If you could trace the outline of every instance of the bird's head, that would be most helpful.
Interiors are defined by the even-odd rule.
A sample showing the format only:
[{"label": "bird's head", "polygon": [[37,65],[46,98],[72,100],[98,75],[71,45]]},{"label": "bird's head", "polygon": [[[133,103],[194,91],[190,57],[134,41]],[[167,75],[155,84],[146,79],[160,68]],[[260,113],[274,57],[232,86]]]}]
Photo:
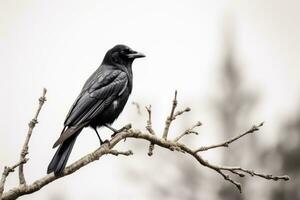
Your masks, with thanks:
[{"label": "bird's head", "polygon": [[145,55],[144,54],[133,50],[129,47],[125,45],[117,45],[115,46],[107,52],[104,58],[103,63],[108,64],[119,64],[124,65],[126,66],[131,65],[134,60],[134,59],[139,58],[145,57]]}]

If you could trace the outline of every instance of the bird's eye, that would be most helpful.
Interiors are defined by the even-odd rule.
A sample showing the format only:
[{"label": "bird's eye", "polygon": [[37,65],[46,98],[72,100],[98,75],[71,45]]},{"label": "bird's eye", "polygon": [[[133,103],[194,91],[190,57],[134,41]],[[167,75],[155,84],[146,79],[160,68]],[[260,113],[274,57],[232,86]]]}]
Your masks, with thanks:
[{"label": "bird's eye", "polygon": [[125,49],[121,51],[122,54],[126,54],[130,53],[130,50],[129,49]]}]

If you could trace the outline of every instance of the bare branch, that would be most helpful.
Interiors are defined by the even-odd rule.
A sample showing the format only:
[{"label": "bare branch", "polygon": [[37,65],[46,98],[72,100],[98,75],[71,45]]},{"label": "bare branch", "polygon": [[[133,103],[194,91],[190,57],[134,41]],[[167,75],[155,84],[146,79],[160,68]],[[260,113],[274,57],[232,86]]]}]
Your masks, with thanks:
[{"label": "bare branch", "polygon": [[245,132],[239,135],[234,137],[219,144],[208,146],[201,147],[195,150],[195,153],[202,151],[206,151],[210,149],[221,147],[228,147],[229,145],[230,144],[235,141],[248,134],[253,133],[259,130],[260,127],[263,126],[264,122],[260,123],[260,124],[256,126],[257,125],[252,126],[252,128]]},{"label": "bare branch", "polygon": [[192,127],[188,129],[180,135],[173,140],[175,142],[177,142],[186,135],[191,134],[199,135],[198,134],[198,132],[194,131],[194,128],[201,126],[203,124],[199,121],[197,122],[196,123],[196,124],[192,126]]},{"label": "bare branch", "polygon": [[177,91],[176,89],[175,93],[172,106],[170,114],[167,118],[165,122],[165,126],[163,134],[162,138],[166,140],[168,135],[169,129],[169,128],[171,124],[174,119],[174,114],[177,104]]},{"label": "bare branch", "polygon": [[252,170],[245,169],[240,167],[220,167],[221,170],[226,170],[239,175],[242,174],[239,172],[243,172],[248,174],[252,176],[257,176],[265,179],[277,181],[278,180],[283,180],[287,181],[291,178],[290,177],[286,175],[282,176],[274,176],[270,174],[266,174],[258,173]]},{"label": "bare branch", "polygon": [[[149,133],[153,135],[156,135],[152,127],[152,116],[151,105],[147,106],[149,107],[146,106],[146,109],[148,114],[148,118],[146,128]],[[154,143],[150,143],[148,151],[148,155],[151,156],[153,155],[154,145]]]},{"label": "bare branch", "polygon": [[26,182],[23,170],[23,165],[22,161],[26,159],[25,158],[28,153],[29,146],[28,148],[29,141],[31,137],[33,130],[35,126],[38,122],[38,117],[40,112],[43,105],[46,100],[46,98],[45,96],[47,91],[44,87],[42,96],[39,99],[39,105],[34,117],[29,123],[28,125],[29,127],[27,135],[21,152],[20,157],[20,163],[21,163],[19,167],[19,181],[20,185],[25,184],[26,184]]},{"label": "bare branch", "polygon": [[[117,153],[111,150],[114,146],[124,139],[127,138],[133,138],[146,140],[159,146],[168,149],[172,151],[175,150],[188,154],[195,158],[201,165],[212,169],[218,173],[226,180],[234,184],[241,192],[241,187],[239,183],[230,178],[231,177],[222,171],[231,171],[231,172],[239,170],[247,173],[251,171],[251,170],[244,169],[236,167],[233,168],[225,166],[219,166],[213,165],[203,159],[200,155],[196,153],[191,149],[180,143],[168,140],[163,139],[153,135],[146,133],[142,133],[140,130],[130,129],[127,131],[125,131],[118,134],[107,143],[104,144],[94,152],[89,154],[85,156],[79,160],[73,163],[65,169],[61,176],[55,177],[53,173],[50,174],[36,181],[30,185],[21,186],[14,188],[3,194],[2,200],[16,199],[17,197],[34,192],[40,189],[51,182],[68,175],[73,173],[78,170],[82,167],[88,165],[89,163],[99,159],[102,155],[108,154]],[[254,172],[252,174],[260,177],[275,180],[288,180],[288,176],[282,176],[264,175]]]},{"label": "bare branch", "polygon": [[148,115],[147,126],[146,124],[146,129],[150,134],[155,135],[156,135],[155,132],[152,127],[152,114],[151,105],[145,107],[147,111]]},{"label": "bare branch", "polygon": [[183,110],[179,111],[178,111],[175,113],[172,119],[173,120],[175,120],[177,116],[184,114],[183,113],[191,111],[192,110],[188,107]]}]

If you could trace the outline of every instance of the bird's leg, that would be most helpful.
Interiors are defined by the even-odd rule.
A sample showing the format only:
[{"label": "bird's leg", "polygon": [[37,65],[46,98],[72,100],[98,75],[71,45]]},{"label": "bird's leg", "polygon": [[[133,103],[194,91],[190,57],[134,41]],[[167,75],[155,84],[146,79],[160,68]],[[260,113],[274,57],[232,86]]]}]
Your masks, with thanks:
[{"label": "bird's leg", "polygon": [[114,132],[111,136],[112,137],[113,137],[118,133],[123,132],[121,131],[127,130],[131,128],[131,124],[130,127],[126,126],[125,126],[118,130],[112,127],[108,124],[103,125],[109,129]]},{"label": "bird's leg", "polygon": [[98,132],[96,127],[92,129],[96,130],[95,131],[99,139],[100,145],[100,146],[105,143],[109,141],[107,140],[103,141],[100,136]]},{"label": "bird's leg", "polygon": [[111,136],[111,138],[115,136],[117,133],[122,132],[119,130],[117,130],[109,125],[110,124],[107,124],[103,125],[109,129],[114,132]]},{"label": "bird's leg", "polygon": [[110,124],[108,124],[103,125],[112,131],[112,132],[117,133],[119,131],[117,130],[109,125]]}]

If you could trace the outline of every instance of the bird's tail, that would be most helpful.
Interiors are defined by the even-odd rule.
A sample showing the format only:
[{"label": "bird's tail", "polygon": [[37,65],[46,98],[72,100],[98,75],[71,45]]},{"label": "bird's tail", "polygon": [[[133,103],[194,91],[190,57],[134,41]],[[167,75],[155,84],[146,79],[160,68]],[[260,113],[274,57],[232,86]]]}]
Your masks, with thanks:
[{"label": "bird's tail", "polygon": [[76,133],[63,142],[59,147],[52,159],[48,167],[47,172],[48,174],[52,172],[54,172],[55,175],[60,175],[63,171],[66,165],[71,152],[77,137],[79,133]]}]

